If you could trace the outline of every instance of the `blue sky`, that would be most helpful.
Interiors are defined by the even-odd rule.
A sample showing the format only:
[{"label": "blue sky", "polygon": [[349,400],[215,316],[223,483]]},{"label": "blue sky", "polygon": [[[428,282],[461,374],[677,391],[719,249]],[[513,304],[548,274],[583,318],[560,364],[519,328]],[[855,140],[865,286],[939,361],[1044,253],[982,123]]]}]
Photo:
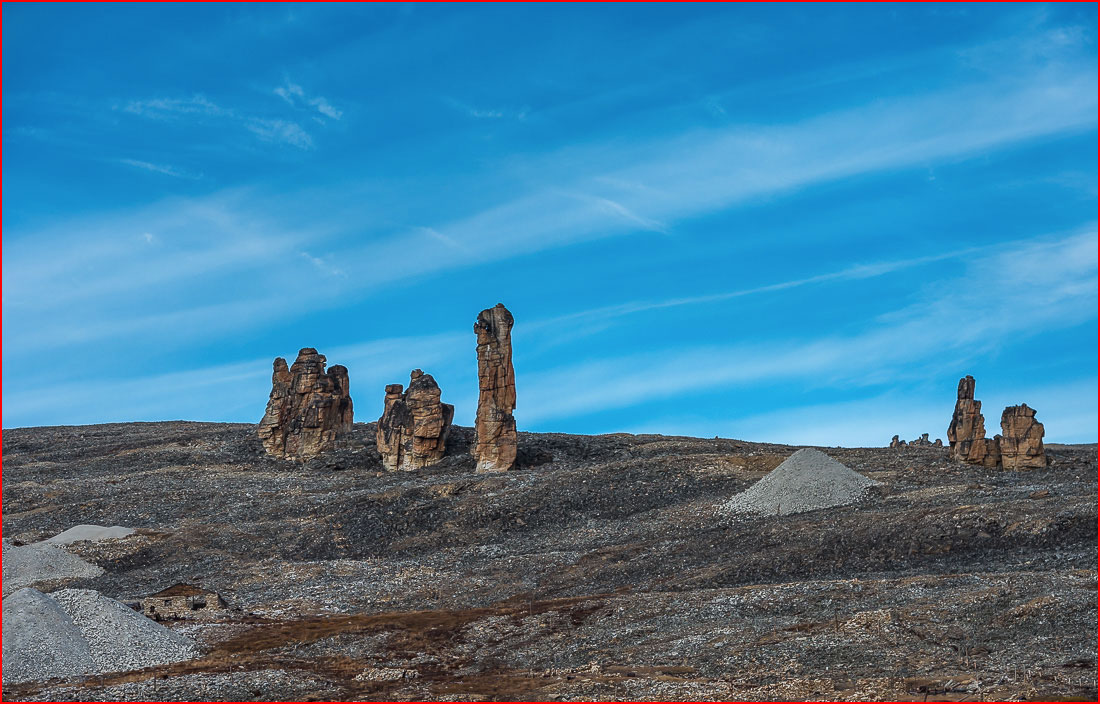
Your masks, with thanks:
[{"label": "blue sky", "polygon": [[3,8],[3,427],[171,419],[256,422],[264,412],[272,359],[311,345],[349,369],[357,421],[379,417],[386,383],[406,383],[414,366],[434,374],[459,423],[471,424],[477,393],[473,324],[477,311],[503,301],[515,315],[516,418],[521,431],[653,432],[830,445],[882,445],[893,435],[945,437],[959,376],[974,374],[992,436],[1003,406],[1023,402],[1037,408],[1051,442],[1094,442],[1097,424],[1097,10],[1095,4],[942,6],[679,5],[593,6],[57,5],[17,4]]}]

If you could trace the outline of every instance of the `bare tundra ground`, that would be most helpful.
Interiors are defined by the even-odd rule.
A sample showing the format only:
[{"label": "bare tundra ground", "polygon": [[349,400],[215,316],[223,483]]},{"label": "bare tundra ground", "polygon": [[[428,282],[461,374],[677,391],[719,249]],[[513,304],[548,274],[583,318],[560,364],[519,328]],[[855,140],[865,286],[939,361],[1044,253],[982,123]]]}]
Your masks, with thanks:
[{"label": "bare tundra ground", "polygon": [[204,654],[196,660],[82,680],[4,684],[4,699],[146,700],[151,699],[631,699],[642,700],[773,699],[1093,699],[1097,697],[1097,446],[1050,446],[1052,465],[1043,471],[1002,471],[949,463],[941,448],[820,449],[879,484],[856,505],[782,516],[719,516],[718,506],[753,484],[797,448],[732,440],[657,436],[520,434],[518,468],[508,474],[476,474],[469,452],[470,430],[456,427],[443,463],[413,472],[382,473],[372,424],[356,424],[349,448],[307,465],[267,459],[251,425],[172,422],[18,429],[3,433],[3,535],[19,544],[41,540],[79,524],[132,527],[135,535],[64,547],[106,570],[102,576],[36,585],[43,590],[85,587],[130,602],[181,581],[216,590],[231,608],[212,621],[166,623],[200,642]]}]

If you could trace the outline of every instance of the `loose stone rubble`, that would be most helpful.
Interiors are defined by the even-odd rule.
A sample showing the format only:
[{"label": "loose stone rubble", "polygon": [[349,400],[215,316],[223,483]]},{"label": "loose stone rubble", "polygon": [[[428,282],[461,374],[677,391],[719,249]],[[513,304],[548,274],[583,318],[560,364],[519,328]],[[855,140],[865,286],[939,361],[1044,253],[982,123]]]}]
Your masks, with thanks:
[{"label": "loose stone rubble", "polygon": [[45,542],[22,546],[11,545],[7,540],[2,540],[2,571],[3,593],[5,597],[16,590],[41,582],[87,578],[101,575],[105,572],[101,567],[87,562],[79,557],[51,544]]},{"label": "loose stone rubble", "polygon": [[306,459],[334,449],[342,435],[350,430],[353,419],[352,401],[350,397],[348,370],[337,364],[325,371],[326,358],[313,348],[302,348],[290,369],[283,358],[276,358],[273,364],[272,389],[265,414],[259,425],[258,434],[267,452],[276,457]]},{"label": "loose stone rubble", "polygon": [[500,303],[480,313],[474,327],[477,338],[477,349],[479,384],[479,398],[475,423],[476,439],[474,454],[479,472],[507,471],[514,465],[517,449],[517,436],[516,423],[512,413],[515,407],[516,396],[510,332],[514,322],[513,315]]},{"label": "loose stone rubble", "polygon": [[1000,450],[996,439],[990,440],[985,437],[984,417],[981,412],[981,402],[974,399],[975,379],[968,374],[959,381],[955,410],[947,434],[950,447],[950,456],[951,460],[990,467],[996,467],[1000,462]]},{"label": "loose stone rubble", "polygon": [[1020,469],[1043,468],[1047,466],[1043,443],[1044,425],[1035,420],[1036,411],[1025,404],[1007,407],[1002,414],[1001,422],[1002,434],[999,438],[1000,452],[1002,464],[1005,469]]},{"label": "loose stone rubble", "polygon": [[409,389],[403,392],[402,384],[387,385],[383,414],[378,422],[376,434],[377,446],[382,456],[383,466],[387,471],[416,469],[436,463],[443,458],[447,439],[454,414],[454,405],[440,402],[441,392],[439,386],[431,375],[416,369],[411,372]]}]

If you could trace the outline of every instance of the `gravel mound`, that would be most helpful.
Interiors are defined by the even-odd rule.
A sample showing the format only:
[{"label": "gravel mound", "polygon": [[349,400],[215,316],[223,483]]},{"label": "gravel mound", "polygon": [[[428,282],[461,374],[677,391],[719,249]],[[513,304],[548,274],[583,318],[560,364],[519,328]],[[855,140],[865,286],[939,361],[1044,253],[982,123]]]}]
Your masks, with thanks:
[{"label": "gravel mound", "polygon": [[89,644],[64,609],[51,597],[31,588],[22,588],[2,601],[2,640],[3,682],[7,684],[53,677],[71,678],[93,673],[95,667]]},{"label": "gravel mound", "polygon": [[75,526],[43,542],[57,545],[83,541],[97,541],[110,538],[118,538],[125,537],[134,533],[134,529],[120,526],[107,527],[87,524]]},{"label": "gravel mound", "polygon": [[198,650],[191,640],[173,632],[120,603],[91,590],[67,589],[47,595],[29,588],[17,592],[3,601],[3,678],[5,683],[121,672],[190,659],[198,655]]},{"label": "gravel mound", "polygon": [[191,640],[170,630],[121,603],[92,590],[78,589],[66,589],[49,594],[69,616],[88,642],[98,673],[126,671],[189,659],[199,654]]},{"label": "gravel mound", "polygon": [[95,577],[104,573],[103,569],[87,562],[57,547],[43,543],[24,546],[15,546],[3,540],[2,549],[2,571],[3,593],[5,597],[17,590],[47,580]]},{"label": "gravel mound", "polygon": [[878,484],[819,451],[812,449],[800,449],[747,490],[733,497],[721,507],[720,511],[727,513],[771,515],[786,515],[849,504],[858,500],[869,488]]}]

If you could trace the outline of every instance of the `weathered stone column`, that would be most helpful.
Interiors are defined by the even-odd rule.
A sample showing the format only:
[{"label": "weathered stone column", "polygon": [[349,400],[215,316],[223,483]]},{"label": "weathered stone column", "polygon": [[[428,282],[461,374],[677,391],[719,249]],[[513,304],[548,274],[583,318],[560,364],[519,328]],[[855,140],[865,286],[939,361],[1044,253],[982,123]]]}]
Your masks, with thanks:
[{"label": "weathered stone column", "polygon": [[276,358],[273,365],[272,389],[266,411],[257,432],[267,452],[276,457],[308,458],[334,449],[340,437],[350,431],[353,420],[353,408],[349,390],[349,378],[347,368],[336,364],[325,371],[325,357],[312,348],[302,348],[290,369],[283,358]]},{"label": "weathered stone column", "polygon": [[1004,469],[1022,469],[1043,468],[1047,467],[1047,462],[1042,438],[1045,432],[1043,424],[1035,420],[1036,411],[1025,404],[1006,407],[1001,418],[1002,435],[1000,439],[1001,458]]},{"label": "weathered stone column", "polygon": [[956,405],[948,431],[948,438],[950,445],[950,458],[955,461],[992,467],[998,466],[1000,459],[998,442],[985,437],[984,417],[981,413],[981,402],[974,400],[975,381],[972,376],[968,375],[959,380]]},{"label": "weathered stone column", "polygon": [[384,468],[388,471],[401,470],[412,470],[436,463],[443,458],[447,439],[454,414],[454,405],[440,402],[441,390],[431,375],[416,369],[411,372],[409,388],[403,394],[401,384],[393,384],[386,387],[384,412],[378,423],[376,434],[378,448],[382,456]]},{"label": "weathered stone column", "polygon": [[477,337],[477,348],[479,387],[479,398],[475,424],[476,438],[474,453],[478,472],[507,471],[514,465],[517,449],[517,436],[516,423],[512,413],[516,403],[516,396],[510,332],[514,323],[513,315],[500,303],[480,313],[473,327]]}]

